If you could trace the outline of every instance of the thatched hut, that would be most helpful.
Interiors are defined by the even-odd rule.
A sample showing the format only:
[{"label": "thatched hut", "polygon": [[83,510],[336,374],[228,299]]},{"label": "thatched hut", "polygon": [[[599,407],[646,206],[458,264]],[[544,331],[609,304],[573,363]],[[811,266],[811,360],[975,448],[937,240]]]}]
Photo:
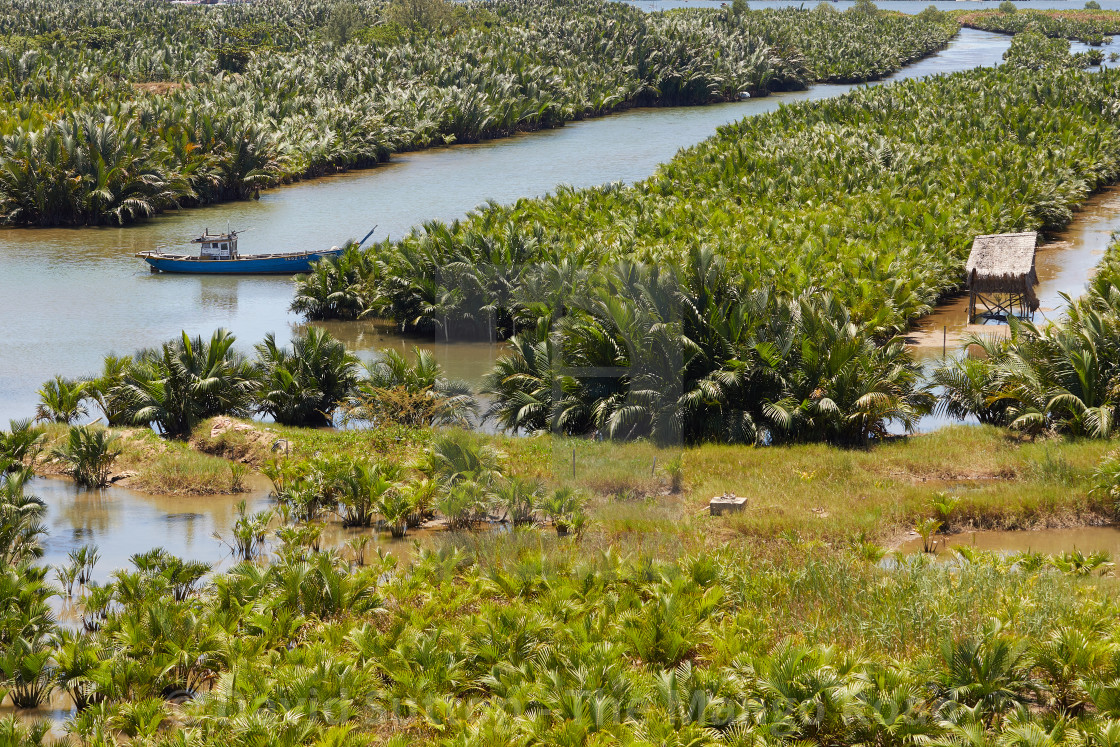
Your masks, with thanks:
[{"label": "thatched hut", "polygon": [[967,283],[970,292],[969,305],[969,324],[974,323],[978,318],[1003,321],[1013,314],[1021,318],[1031,318],[1040,305],[1033,288],[1038,282],[1035,267],[1037,232],[1014,233],[976,236],[966,265]]}]

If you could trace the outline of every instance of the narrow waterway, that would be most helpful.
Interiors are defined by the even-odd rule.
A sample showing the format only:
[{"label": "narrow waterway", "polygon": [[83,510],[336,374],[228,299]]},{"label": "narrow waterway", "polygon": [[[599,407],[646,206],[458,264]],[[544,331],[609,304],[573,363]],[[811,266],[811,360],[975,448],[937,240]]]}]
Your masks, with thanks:
[{"label": "narrow waterway", "polygon": [[[1104,552],[1115,558],[1120,556],[1120,527],[1112,526],[1057,528],[1036,530],[986,531],[964,532],[948,535],[936,535],[930,539],[936,541],[935,552],[939,555],[948,556],[956,546],[1007,554],[1019,552],[1040,553],[1046,555],[1057,555],[1068,552],[1079,551],[1087,555],[1096,552]],[[916,553],[923,551],[923,541],[915,533],[897,548],[903,553]]]},{"label": "narrow waterway", "polygon": [[[0,297],[5,298],[4,334],[0,336],[0,422],[32,414],[41,382],[56,374],[82,376],[97,369],[104,355],[156,345],[182,331],[207,335],[218,326],[231,329],[247,348],[272,331],[284,342],[300,320],[287,311],[293,288],[288,278],[152,275],[133,253],[157,247],[182,247],[206,227],[250,229],[241,240],[246,252],[324,247],[361,236],[377,223],[376,238],[402,235],[427,219],[454,220],[488,200],[503,202],[545,194],[561,183],[584,187],[615,181],[633,182],[645,178],[680,149],[703,140],[725,123],[775,110],[780,104],[838,96],[853,87],[826,85],[805,91],[709,107],[631,110],[620,114],[502,140],[401,155],[375,169],[310,181],[265,192],[258,201],[222,205],[170,214],[131,228],[0,230]],[[895,78],[909,78],[997,64],[1009,43],[1008,37],[965,29],[945,50],[903,70]],[[488,346],[436,346],[442,362],[452,376],[476,381],[480,362],[492,359],[496,351]],[[384,327],[335,325],[332,330],[363,351],[386,346]]]}]

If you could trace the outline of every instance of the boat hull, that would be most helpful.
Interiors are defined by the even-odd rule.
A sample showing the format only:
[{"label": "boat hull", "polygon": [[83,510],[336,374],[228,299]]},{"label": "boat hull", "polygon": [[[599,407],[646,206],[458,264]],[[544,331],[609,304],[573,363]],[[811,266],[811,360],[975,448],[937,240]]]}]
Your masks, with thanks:
[{"label": "boat hull", "polygon": [[343,253],[342,249],[317,252],[307,252],[258,256],[250,255],[231,260],[202,259],[195,257],[164,255],[152,252],[143,252],[137,255],[145,260],[154,271],[171,273],[204,274],[262,275],[260,274],[289,275],[309,272],[313,263],[322,259],[335,257]]}]

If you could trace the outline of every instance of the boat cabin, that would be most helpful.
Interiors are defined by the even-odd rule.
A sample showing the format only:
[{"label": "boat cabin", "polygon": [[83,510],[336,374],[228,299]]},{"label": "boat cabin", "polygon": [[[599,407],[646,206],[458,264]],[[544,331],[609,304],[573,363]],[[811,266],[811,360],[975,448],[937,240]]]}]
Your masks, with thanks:
[{"label": "boat cabin", "polygon": [[207,228],[202,236],[192,241],[201,244],[200,259],[207,260],[238,260],[237,245],[237,231],[231,231],[225,234],[210,234]]}]

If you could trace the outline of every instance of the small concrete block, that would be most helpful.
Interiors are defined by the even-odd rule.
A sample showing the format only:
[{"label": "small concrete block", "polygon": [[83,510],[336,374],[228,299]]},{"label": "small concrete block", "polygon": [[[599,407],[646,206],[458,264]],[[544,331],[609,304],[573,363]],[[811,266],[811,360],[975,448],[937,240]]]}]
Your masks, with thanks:
[{"label": "small concrete block", "polygon": [[730,513],[741,512],[745,507],[747,501],[747,497],[740,497],[733,494],[727,494],[714,497],[710,500],[709,507],[710,515],[715,516],[722,515],[726,513]]}]

